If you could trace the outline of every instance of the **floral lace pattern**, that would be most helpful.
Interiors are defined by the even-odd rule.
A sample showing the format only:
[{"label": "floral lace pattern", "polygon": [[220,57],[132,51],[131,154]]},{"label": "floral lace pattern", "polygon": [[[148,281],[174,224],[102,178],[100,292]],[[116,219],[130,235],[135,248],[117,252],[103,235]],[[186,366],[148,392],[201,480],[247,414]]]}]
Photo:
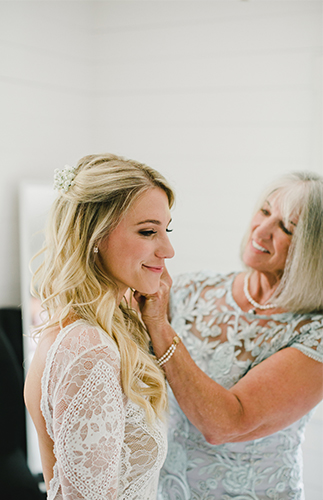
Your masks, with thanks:
[{"label": "floral lace pattern", "polygon": [[[323,362],[323,317],[319,315],[305,315],[286,313],[269,316],[246,313],[241,310],[232,297],[232,284],[236,275],[223,276],[215,273],[202,272],[183,275],[174,280],[171,301],[172,326],[183,341],[197,365],[211,378],[226,388],[230,388],[253,367],[284,347],[293,346],[314,359]],[[313,411],[288,427],[269,436],[251,441],[213,445],[207,443],[201,433],[191,424],[178,405],[170,389],[170,416],[168,440],[168,454],[161,474],[158,492],[158,500],[288,500],[303,500],[301,444],[305,426]]]},{"label": "floral lace pattern", "polygon": [[84,321],[80,320],[62,330],[49,351],[42,380],[42,398],[41,405],[48,432],[55,444],[54,449],[56,461],[48,495],[49,500],[69,500],[80,499],[93,500],[114,499],[149,500],[156,498],[159,472],[166,455],[166,436],[163,424],[158,421],[152,426],[148,426],[144,410],[127,399],[122,390],[120,379],[120,357],[116,346],[103,330],[91,326]]}]

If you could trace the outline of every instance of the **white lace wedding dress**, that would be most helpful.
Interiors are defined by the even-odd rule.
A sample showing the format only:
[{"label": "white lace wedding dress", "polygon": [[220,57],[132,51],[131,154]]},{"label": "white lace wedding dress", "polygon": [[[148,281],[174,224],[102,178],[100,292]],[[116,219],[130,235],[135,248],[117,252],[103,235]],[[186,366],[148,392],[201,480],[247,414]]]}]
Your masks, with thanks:
[{"label": "white lace wedding dress", "polygon": [[154,500],[156,495],[159,472],[166,455],[166,432],[163,424],[158,420],[151,426],[147,423],[144,410],[129,400],[122,391],[120,380],[120,356],[115,344],[101,328],[91,326],[82,319],[61,330],[48,354],[42,380],[42,395],[41,406],[49,434],[53,441],[56,460],[48,494],[48,500],[102,500],[126,499],[137,500]]}]

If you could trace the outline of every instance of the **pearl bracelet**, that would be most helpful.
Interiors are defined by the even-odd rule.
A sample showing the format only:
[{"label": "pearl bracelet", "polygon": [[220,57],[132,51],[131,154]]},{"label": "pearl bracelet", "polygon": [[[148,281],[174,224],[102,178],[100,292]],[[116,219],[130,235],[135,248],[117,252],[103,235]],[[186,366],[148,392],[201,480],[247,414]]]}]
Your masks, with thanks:
[{"label": "pearl bracelet", "polygon": [[180,342],[180,338],[176,335],[173,339],[173,341],[171,345],[161,358],[157,359],[157,362],[161,367],[171,358],[175,351],[179,342]]}]

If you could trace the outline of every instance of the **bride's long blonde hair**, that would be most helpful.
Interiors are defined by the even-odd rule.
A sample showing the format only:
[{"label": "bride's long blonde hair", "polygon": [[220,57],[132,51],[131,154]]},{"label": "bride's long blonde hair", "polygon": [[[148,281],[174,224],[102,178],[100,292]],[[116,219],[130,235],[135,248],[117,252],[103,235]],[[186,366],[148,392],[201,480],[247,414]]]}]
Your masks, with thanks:
[{"label": "bride's long blonde hair", "polygon": [[99,268],[93,247],[103,238],[110,234],[133,203],[143,192],[156,187],[161,188],[168,196],[169,208],[173,205],[174,197],[173,191],[163,176],[153,169],[143,164],[110,154],[85,156],[76,165],[74,182],[66,192],[61,191],[51,208],[45,232],[45,245],[39,253],[44,253],[44,260],[34,274],[32,282],[33,294],[39,297],[49,319],[46,323],[46,328],[56,325],[61,325],[72,313],[100,327],[117,343],[121,358],[121,377],[123,390],[130,399],[145,409],[149,422],[156,416],[161,417],[167,404],[164,377],[154,358],[149,352],[149,339],[146,331],[137,314],[124,302],[118,305],[116,284]]}]

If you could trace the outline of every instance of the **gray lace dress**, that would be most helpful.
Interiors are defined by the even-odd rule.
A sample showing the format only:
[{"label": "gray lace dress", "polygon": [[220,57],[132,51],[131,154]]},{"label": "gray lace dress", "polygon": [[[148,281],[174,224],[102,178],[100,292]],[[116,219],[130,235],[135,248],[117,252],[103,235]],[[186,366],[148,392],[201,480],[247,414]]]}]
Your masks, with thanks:
[{"label": "gray lace dress", "polygon": [[[232,297],[232,285],[236,274],[225,276],[208,272],[181,275],[174,282],[171,299],[172,326],[182,339],[193,359],[206,374],[226,388],[230,388],[252,368],[279,350],[291,346],[318,361],[323,362],[323,315],[278,314],[270,316],[256,315],[242,311]],[[201,433],[188,421],[170,390],[170,409],[167,458],[161,472],[157,500],[239,500],[282,499],[299,500],[304,499],[302,475],[302,460],[301,445],[305,426],[314,410],[288,427],[269,436],[251,441],[218,445],[208,444]]]}]

